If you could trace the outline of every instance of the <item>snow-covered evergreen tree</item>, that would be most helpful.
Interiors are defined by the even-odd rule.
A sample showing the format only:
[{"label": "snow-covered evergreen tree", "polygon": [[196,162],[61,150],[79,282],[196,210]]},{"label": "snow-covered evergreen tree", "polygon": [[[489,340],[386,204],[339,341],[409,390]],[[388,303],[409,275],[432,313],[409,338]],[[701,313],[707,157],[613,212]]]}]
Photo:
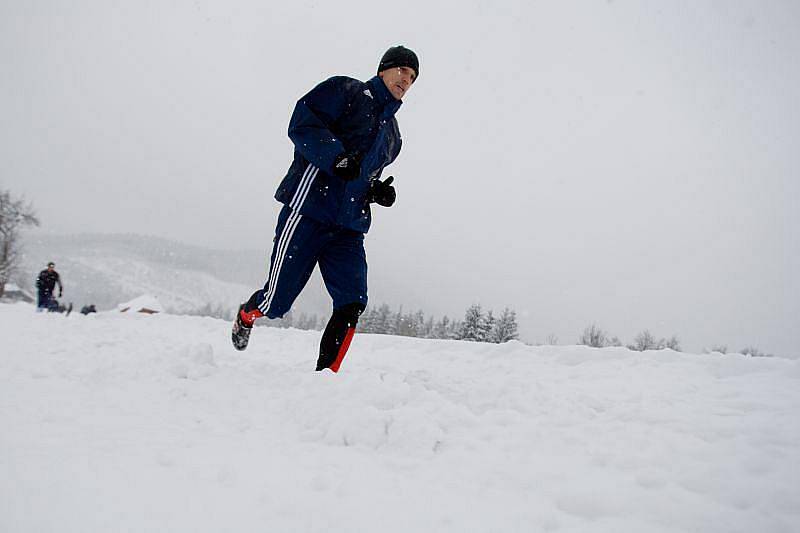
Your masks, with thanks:
[{"label": "snow-covered evergreen tree", "polygon": [[425,338],[425,317],[423,311],[419,310],[413,315],[413,328],[415,332],[415,336],[421,338]]},{"label": "snow-covered evergreen tree", "polygon": [[391,311],[387,304],[382,304],[377,310],[373,319],[371,327],[373,333],[384,334],[388,334],[390,329]]},{"label": "snow-covered evergreen tree", "polygon": [[455,320],[450,323],[445,339],[459,339],[461,332],[463,328],[463,322]]},{"label": "snow-covered evergreen tree", "polygon": [[361,315],[357,324],[357,328],[360,333],[373,333],[372,329],[375,312],[374,308],[368,307]]},{"label": "snow-covered evergreen tree", "polygon": [[503,311],[500,317],[496,322],[493,329],[491,337],[492,342],[499,343],[503,343],[512,340],[518,339],[518,325],[516,319],[516,312],[506,307]]},{"label": "snow-covered evergreen tree", "polygon": [[482,342],[495,342],[493,339],[493,332],[496,322],[494,315],[492,310],[489,310],[484,317],[484,319],[481,324]]},{"label": "snow-covered evergreen tree", "polygon": [[463,323],[457,339],[478,342],[484,342],[486,339],[486,318],[483,312],[480,304],[473,304],[466,311]]},{"label": "snow-covered evergreen tree", "polygon": [[405,330],[404,325],[403,309],[401,305],[399,310],[393,315],[389,321],[388,329],[386,334],[397,335],[402,335]]},{"label": "snow-covered evergreen tree", "polygon": [[424,323],[422,334],[421,336],[425,338],[434,338],[434,319],[431,315]]},{"label": "snow-covered evergreen tree", "polygon": [[294,315],[291,310],[284,315],[280,321],[281,322],[280,327],[285,328],[290,328],[295,327],[294,320]]},{"label": "snow-covered evergreen tree", "polygon": [[307,315],[306,313],[301,313],[294,322],[296,328],[304,330],[318,330],[320,322],[316,314]]},{"label": "snow-covered evergreen tree", "polygon": [[436,322],[435,327],[434,325],[432,336],[437,339],[445,339],[449,338],[450,332],[450,319],[445,315],[440,320]]},{"label": "snow-covered evergreen tree", "polygon": [[397,327],[396,334],[403,336],[416,337],[417,333],[415,315],[412,313],[403,314],[401,305],[400,311],[398,312],[396,321]]}]

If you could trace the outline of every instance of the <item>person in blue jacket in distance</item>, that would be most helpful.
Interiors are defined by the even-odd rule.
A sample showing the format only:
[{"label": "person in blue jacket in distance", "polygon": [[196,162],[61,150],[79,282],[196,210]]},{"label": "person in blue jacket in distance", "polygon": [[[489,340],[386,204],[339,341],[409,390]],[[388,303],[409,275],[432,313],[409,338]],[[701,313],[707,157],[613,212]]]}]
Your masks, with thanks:
[{"label": "person in blue jacket in distance", "polygon": [[55,269],[55,263],[49,262],[46,270],[42,270],[38,275],[36,279],[36,286],[38,295],[36,312],[49,311],[53,311],[58,309],[58,303],[54,297],[54,289],[57,284],[59,288],[59,299],[63,293],[63,287],[59,273]]},{"label": "person in blue jacket in distance", "polygon": [[381,181],[382,171],[398,157],[402,142],[395,115],[419,74],[419,62],[415,53],[404,46],[395,46],[386,51],[379,63],[377,75],[365,82],[344,76],[336,76],[323,81],[298,101],[290,120],[288,134],[294,145],[294,160],[276,192],[275,199],[284,204],[278,218],[268,275],[264,287],[256,291],[240,307],[233,324],[232,343],[237,350],[246,350],[255,320],[262,317],[279,318],[288,312],[317,265],[333,302],[333,313],[322,335],[316,370],[330,369],[338,371],[352,339],[358,319],[367,304],[367,265],[363,239],[371,224],[371,203],[391,208],[397,198],[392,176]]}]

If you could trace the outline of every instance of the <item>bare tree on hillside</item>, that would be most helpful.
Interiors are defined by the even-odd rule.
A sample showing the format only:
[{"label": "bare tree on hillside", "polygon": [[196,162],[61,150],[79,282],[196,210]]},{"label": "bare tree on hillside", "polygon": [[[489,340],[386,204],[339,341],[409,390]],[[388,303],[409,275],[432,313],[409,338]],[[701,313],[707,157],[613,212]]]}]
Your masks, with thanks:
[{"label": "bare tree on hillside", "polygon": [[628,346],[629,349],[636,351],[656,350],[663,349],[665,342],[664,340],[658,341],[648,330],[644,330],[637,335],[634,339],[634,343]]},{"label": "bare tree on hillside", "polygon": [[679,352],[681,351],[680,341],[676,335],[674,335],[667,341],[666,342],[665,347],[673,350]]},{"label": "bare tree on hillside", "polygon": [[753,346],[748,346],[739,351],[741,354],[752,357],[773,357],[773,355],[761,351],[757,348]]},{"label": "bare tree on hillside", "polygon": [[607,334],[595,324],[593,324],[586,328],[578,341],[578,344],[592,347],[601,348],[608,345],[608,341]]},{"label": "bare tree on hillside", "polygon": [[21,199],[14,199],[9,191],[0,191],[0,298],[4,293],[6,284],[17,269],[21,252],[20,233],[21,229],[26,226],[39,226],[39,221],[30,204]]}]

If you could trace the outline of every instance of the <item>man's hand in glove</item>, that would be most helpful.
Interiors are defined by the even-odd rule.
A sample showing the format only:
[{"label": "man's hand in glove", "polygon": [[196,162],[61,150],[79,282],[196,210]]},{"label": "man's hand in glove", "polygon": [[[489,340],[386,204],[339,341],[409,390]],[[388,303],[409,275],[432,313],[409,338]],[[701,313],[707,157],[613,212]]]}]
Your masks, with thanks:
[{"label": "man's hand in glove", "polygon": [[338,156],[334,162],[333,169],[334,175],[346,181],[350,181],[359,177],[360,173],[360,158],[357,154],[349,153],[345,153]]},{"label": "man's hand in glove", "polygon": [[394,176],[390,176],[385,181],[375,180],[371,182],[371,186],[369,194],[369,201],[376,203],[384,207],[390,207],[395,203],[396,197],[396,193],[395,189],[391,184],[394,180]]}]

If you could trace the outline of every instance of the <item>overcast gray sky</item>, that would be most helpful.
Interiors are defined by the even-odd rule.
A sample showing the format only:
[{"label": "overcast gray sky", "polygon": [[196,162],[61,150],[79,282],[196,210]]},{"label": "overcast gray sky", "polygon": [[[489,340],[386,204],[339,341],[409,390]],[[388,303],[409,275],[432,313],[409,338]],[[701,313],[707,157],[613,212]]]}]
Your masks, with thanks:
[{"label": "overcast gray sky", "polygon": [[627,342],[644,327],[663,337],[678,333],[685,348],[697,350],[721,342],[736,350],[748,344],[781,354],[800,353],[800,217],[798,213],[800,152],[800,4],[791,1],[421,2],[194,2],[1,2],[0,12],[0,185],[34,202],[47,232],[129,232],[157,235],[209,247],[269,249],[278,205],[271,197],[292,156],[286,126],[296,99],[327,76],[342,74],[365,79],[373,75],[380,55],[390,45],[402,43],[419,52],[422,72],[398,116],[404,139],[403,154],[388,171],[396,176],[398,203],[391,210],[379,209],[367,241],[372,299],[457,316],[473,301],[498,311],[506,304],[519,311],[525,338],[542,342],[550,333],[569,344],[593,321]]}]

